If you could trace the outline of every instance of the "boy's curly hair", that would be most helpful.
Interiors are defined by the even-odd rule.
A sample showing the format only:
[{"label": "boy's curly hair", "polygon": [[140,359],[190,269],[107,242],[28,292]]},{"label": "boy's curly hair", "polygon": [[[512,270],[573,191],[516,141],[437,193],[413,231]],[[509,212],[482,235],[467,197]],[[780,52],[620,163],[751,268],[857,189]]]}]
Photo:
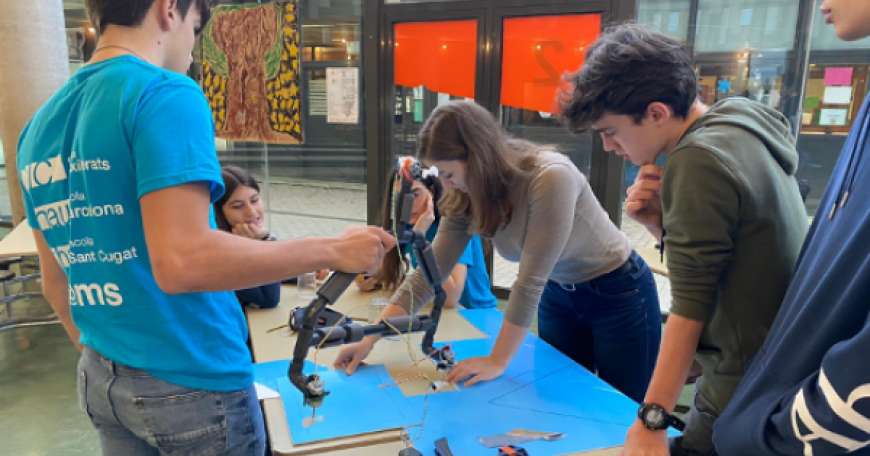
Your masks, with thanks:
[{"label": "boy's curly hair", "polygon": [[698,77],[694,70],[691,58],[681,43],[665,35],[638,24],[624,24],[608,28],[604,33],[587,51],[585,62],[580,70],[565,77],[572,90],[561,91],[559,100],[563,120],[572,131],[579,132],[587,130],[607,113],[631,116],[637,124],[643,119],[650,103],[660,102],[670,106],[678,117],[685,118],[698,95]]}]

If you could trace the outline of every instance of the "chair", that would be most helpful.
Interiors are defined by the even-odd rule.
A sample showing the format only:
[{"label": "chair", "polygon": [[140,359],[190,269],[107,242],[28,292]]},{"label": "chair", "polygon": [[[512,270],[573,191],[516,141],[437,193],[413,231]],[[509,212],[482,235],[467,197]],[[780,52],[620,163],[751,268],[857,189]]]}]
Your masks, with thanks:
[{"label": "chair", "polygon": [[[0,283],[2,283],[3,295],[0,299],[0,305],[5,305],[6,311],[6,315],[4,319],[0,320],[0,331],[18,328],[60,323],[58,318],[55,314],[40,316],[27,316],[17,317],[14,315],[13,304],[17,301],[34,297],[41,297],[43,293],[27,291],[25,283],[40,279],[42,274],[36,273],[17,276],[15,272],[9,268],[14,264],[18,264],[20,269],[23,262],[22,258],[2,258],[0,261]],[[22,291],[17,293],[12,293],[10,286],[17,284],[22,284]]]}]

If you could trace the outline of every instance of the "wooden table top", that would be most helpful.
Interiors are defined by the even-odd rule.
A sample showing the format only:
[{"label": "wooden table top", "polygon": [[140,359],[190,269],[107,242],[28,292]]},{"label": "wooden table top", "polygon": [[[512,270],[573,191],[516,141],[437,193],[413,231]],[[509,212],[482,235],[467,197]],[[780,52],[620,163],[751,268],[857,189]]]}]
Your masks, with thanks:
[{"label": "wooden table top", "polygon": [[33,232],[25,219],[6,236],[0,242],[0,258],[5,257],[37,256],[38,252]]}]

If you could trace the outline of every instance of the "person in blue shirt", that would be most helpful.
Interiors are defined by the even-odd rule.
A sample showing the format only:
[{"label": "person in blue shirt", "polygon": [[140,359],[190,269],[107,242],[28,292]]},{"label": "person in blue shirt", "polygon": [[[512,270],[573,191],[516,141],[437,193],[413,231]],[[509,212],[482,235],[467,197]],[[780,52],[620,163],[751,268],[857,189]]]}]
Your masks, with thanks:
[{"label": "person in blue shirt", "polygon": [[[713,441],[720,456],[769,456],[792,455],[821,456],[843,455],[870,456],[870,285],[870,129],[870,97],[866,97],[842,151],[801,252],[796,270],[779,313],[762,347],[748,366],[746,373],[728,407],[715,423]],[[820,7],[826,23],[833,24],[836,35],[847,42],[870,36],[870,0],[825,0]]]},{"label": "person in blue shirt", "polygon": [[[277,241],[275,237],[269,234],[265,224],[265,209],[261,198],[259,185],[249,172],[239,167],[230,165],[222,167],[222,178],[226,190],[223,196],[213,203],[215,217],[218,229],[246,238],[263,241]],[[261,308],[272,308],[277,307],[280,301],[282,283],[296,283],[296,278],[268,283],[235,291],[236,296],[243,306],[251,305]],[[317,280],[325,280],[329,274],[328,270],[317,271]]]},{"label": "person in blue shirt", "polygon": [[38,249],[44,294],[82,355],[77,370],[79,404],[99,433],[103,455],[211,454],[263,456],[266,447],[263,420],[255,390],[244,315],[232,291],[325,268],[353,272],[373,271],[395,241],[378,227],[350,227],[337,237],[263,243],[217,230],[211,204],[223,195],[224,187],[216,154],[212,115],[201,88],[184,74],[190,65],[196,34],[209,19],[208,0],[86,0],[87,11],[100,37],[93,59],[81,69],[39,110],[20,134],[17,162],[27,217]]},{"label": "person in blue shirt", "polygon": [[[452,308],[459,304],[468,309],[496,308],[497,300],[491,291],[490,279],[487,272],[482,242],[479,236],[475,235],[471,239],[454,268],[443,284],[446,295],[445,307]],[[412,188],[415,198],[410,221],[414,226],[414,230],[422,233],[430,244],[434,239],[439,228],[440,216],[437,205],[443,192],[442,184],[437,177],[430,176],[420,181],[415,181]],[[391,251],[386,254],[377,273],[371,277],[357,276],[356,283],[361,290],[368,291],[380,288],[394,290],[404,281],[405,273],[403,261],[395,251]],[[387,230],[393,230],[393,192],[398,188],[397,173],[393,171],[385,186],[381,215],[382,227]],[[402,255],[410,254],[410,262],[413,269],[418,267],[417,258],[407,245]]]}]

